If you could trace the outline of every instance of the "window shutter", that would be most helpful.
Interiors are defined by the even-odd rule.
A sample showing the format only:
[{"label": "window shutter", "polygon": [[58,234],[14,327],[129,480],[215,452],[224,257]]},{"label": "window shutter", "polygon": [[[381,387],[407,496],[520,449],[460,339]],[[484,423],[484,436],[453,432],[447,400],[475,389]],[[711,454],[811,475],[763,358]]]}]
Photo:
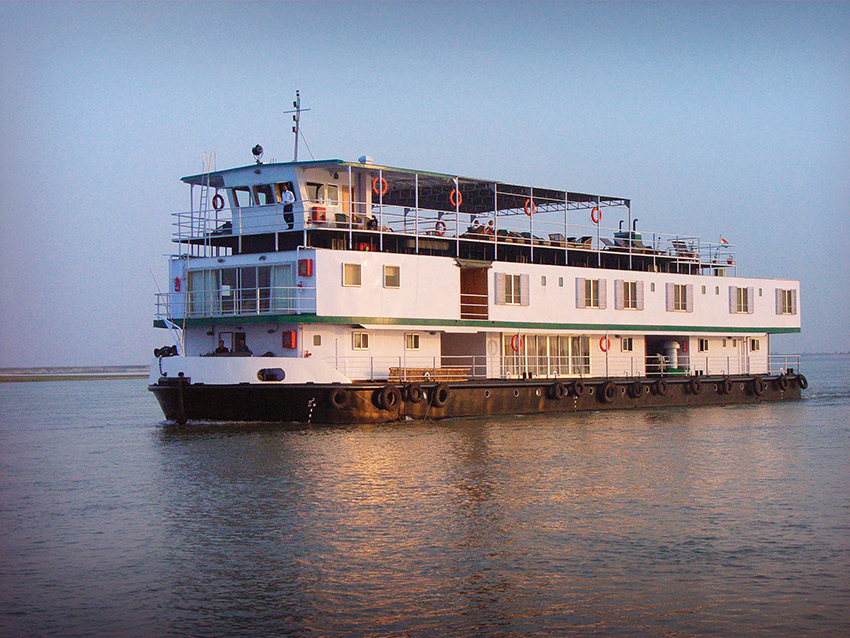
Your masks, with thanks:
[{"label": "window shutter", "polygon": [[624,306],[624,280],[615,280],[615,298],[614,298],[616,310],[622,310]]},{"label": "window shutter", "polygon": [[530,302],[530,297],[529,293],[530,287],[528,274],[520,274],[520,306],[529,306]]},{"label": "window shutter", "polygon": [[670,312],[674,311],[675,307],[675,292],[673,283],[666,283],[666,311]]},{"label": "window shutter", "polygon": [[585,278],[576,278],[576,308],[586,308],[585,297]]},{"label": "window shutter", "polygon": [[644,282],[640,279],[636,284],[636,304],[637,310],[644,310]]},{"label": "window shutter", "polygon": [[501,305],[505,305],[505,274],[503,273],[495,272],[495,303]]},{"label": "window shutter", "polygon": [[607,279],[599,279],[599,309],[607,309]]},{"label": "window shutter", "polygon": [[777,315],[781,314],[782,307],[781,302],[782,304],[782,298],[783,294],[781,289],[775,289],[775,312]]},{"label": "window shutter", "polygon": [[733,314],[737,312],[737,287],[731,286],[729,288],[729,312]]},{"label": "window shutter", "polygon": [[797,315],[797,290],[792,288],[791,295],[791,310],[793,315]]},{"label": "window shutter", "polygon": [[694,288],[693,284],[687,284],[686,289],[686,312],[693,312],[694,294],[693,292]]},{"label": "window shutter", "polygon": [[748,314],[754,314],[754,303],[755,299],[754,294],[754,287],[747,287],[747,308],[746,310]]}]

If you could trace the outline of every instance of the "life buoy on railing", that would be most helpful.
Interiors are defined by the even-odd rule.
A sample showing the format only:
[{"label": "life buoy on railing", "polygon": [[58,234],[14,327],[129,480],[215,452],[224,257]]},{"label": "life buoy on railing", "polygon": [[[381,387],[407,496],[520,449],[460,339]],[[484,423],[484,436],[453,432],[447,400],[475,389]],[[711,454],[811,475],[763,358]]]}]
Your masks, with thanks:
[{"label": "life buoy on railing", "polygon": [[442,220],[438,220],[435,224],[435,231],[437,235],[441,236],[445,235],[446,229],[446,224]]},{"label": "life buoy on railing", "polygon": [[599,224],[601,220],[602,216],[601,210],[597,207],[594,207],[591,212],[591,219],[595,224]]},{"label": "life buoy on railing", "polygon": [[523,347],[523,337],[518,334],[513,334],[510,345],[512,350],[516,353]]},{"label": "life buoy on railing", "polygon": [[[387,180],[381,177],[374,177],[372,184],[372,190],[376,195],[380,194],[381,195],[386,194],[388,188],[388,184]],[[379,179],[381,187],[379,191],[378,185]]]},{"label": "life buoy on railing", "polygon": [[175,277],[174,282],[174,291],[176,292],[180,292],[181,290],[181,281],[179,277]]},{"label": "life buoy on railing", "polygon": [[213,207],[216,211],[220,211],[224,206],[224,200],[221,194],[216,193],[212,199],[212,203]]},{"label": "life buoy on railing", "polygon": [[450,192],[449,200],[452,206],[459,208],[462,202],[462,196],[460,192],[456,189],[452,189],[451,194]]},{"label": "life buoy on railing", "polygon": [[599,346],[600,344],[600,350],[604,352],[608,352],[610,348],[610,341],[611,340],[604,336],[600,339]]},{"label": "life buoy on railing", "polygon": [[524,211],[527,216],[532,216],[536,210],[536,206],[532,199],[528,198],[525,202],[524,207]]}]

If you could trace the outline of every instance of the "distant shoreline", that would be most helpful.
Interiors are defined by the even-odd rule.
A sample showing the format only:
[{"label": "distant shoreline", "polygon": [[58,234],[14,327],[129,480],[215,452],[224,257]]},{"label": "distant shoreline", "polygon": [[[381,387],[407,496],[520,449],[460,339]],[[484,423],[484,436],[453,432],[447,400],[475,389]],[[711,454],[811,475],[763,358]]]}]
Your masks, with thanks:
[{"label": "distant shoreline", "polygon": [[89,367],[79,366],[54,367],[16,368],[0,368],[0,383],[61,381],[84,380],[133,379],[148,378],[149,366],[145,365],[132,365],[130,366],[93,366]]}]

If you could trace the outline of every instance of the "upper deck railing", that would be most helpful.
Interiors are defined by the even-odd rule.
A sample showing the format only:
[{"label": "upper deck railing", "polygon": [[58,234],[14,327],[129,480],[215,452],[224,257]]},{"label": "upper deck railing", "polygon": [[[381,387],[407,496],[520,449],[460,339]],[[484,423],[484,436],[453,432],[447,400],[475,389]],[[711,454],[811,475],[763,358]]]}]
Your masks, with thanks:
[{"label": "upper deck railing", "polygon": [[[286,233],[303,233],[303,245],[309,245],[306,235],[325,232],[341,240],[343,248],[358,249],[367,241],[370,250],[384,250],[401,245],[406,252],[461,255],[461,246],[478,247],[494,260],[523,248],[534,262],[534,251],[556,249],[583,255],[586,266],[602,266],[604,256],[620,257],[622,268],[656,269],[660,263],[673,264],[690,272],[709,269],[714,272],[736,270],[734,246],[725,241],[707,242],[696,236],[636,230],[625,202],[609,202],[598,207],[573,207],[570,202],[533,201],[529,198],[524,208],[470,214],[454,210],[400,207],[378,203],[354,202],[343,207],[337,202],[330,206],[328,201],[305,201],[295,204],[290,213],[280,204],[216,210],[174,213],[175,240],[191,254],[201,256],[218,255],[222,249],[242,253],[242,238],[261,235],[273,237],[272,247],[277,251]],[[615,227],[604,224],[603,217],[611,217],[618,204],[625,213]],[[368,215],[350,211],[369,210]]]}]

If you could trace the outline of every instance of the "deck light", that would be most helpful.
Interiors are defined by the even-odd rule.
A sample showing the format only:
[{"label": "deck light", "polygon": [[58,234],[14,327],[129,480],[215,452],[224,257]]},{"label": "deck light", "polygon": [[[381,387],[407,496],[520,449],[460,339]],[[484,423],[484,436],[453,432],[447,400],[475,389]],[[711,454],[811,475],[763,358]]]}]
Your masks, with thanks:
[{"label": "deck light", "polygon": [[261,158],[264,152],[263,148],[259,143],[252,148],[252,153],[256,161],[259,165],[261,162]]}]

